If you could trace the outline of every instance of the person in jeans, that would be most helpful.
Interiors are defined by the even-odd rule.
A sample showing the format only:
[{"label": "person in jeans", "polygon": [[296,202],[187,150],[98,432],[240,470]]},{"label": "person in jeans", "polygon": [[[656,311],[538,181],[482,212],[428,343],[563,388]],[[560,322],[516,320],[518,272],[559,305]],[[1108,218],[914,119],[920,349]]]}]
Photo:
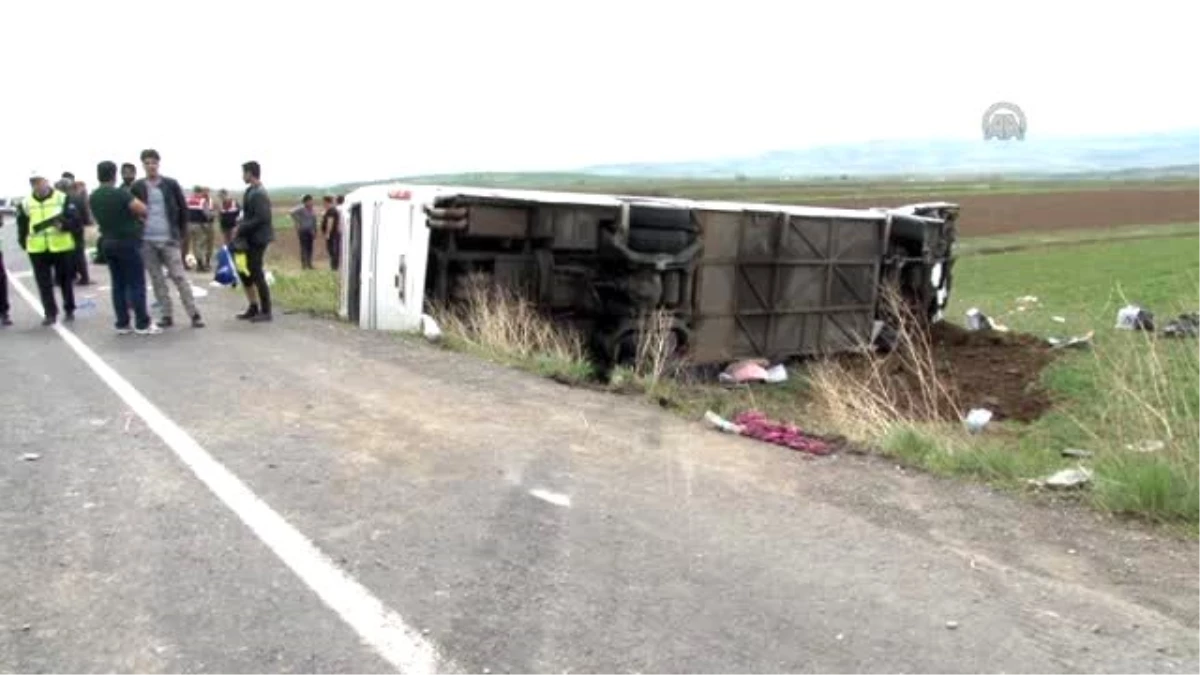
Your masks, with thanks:
[{"label": "person in jeans", "polygon": [[302,198],[301,203],[290,212],[299,239],[301,256],[301,263],[302,269],[313,269],[312,262],[317,223],[317,218],[313,205],[313,195],[305,194]]},{"label": "person in jeans", "polygon": [[156,150],[148,149],[140,154],[146,176],[132,185],[132,194],[147,207],[143,232],[142,256],[151,280],[155,298],[162,313],[159,325],[165,328],[173,325],[173,308],[163,268],[177,289],[182,303],[194,328],[201,328],[205,325],[196,306],[189,281],[185,274],[180,244],[183,240],[188,223],[186,198],[178,182],[159,173],[160,156]]},{"label": "person in jeans", "polygon": [[[90,209],[99,228],[111,279],[111,298],[116,319],[115,328],[118,333],[159,334],[162,330],[152,323],[146,305],[145,269],[142,254],[142,226],[138,219],[147,217],[147,206],[129,192],[116,187],[117,167],[113,161],[102,161],[97,166],[97,176],[100,186],[89,197]],[[134,322],[131,327],[131,313]]]},{"label": "person in jeans", "polygon": [[248,185],[243,197],[243,216],[234,231],[232,249],[246,256],[248,273],[238,271],[249,306],[238,318],[252,322],[268,322],[272,320],[272,310],[270,292],[263,267],[266,250],[274,238],[271,201],[261,181],[261,168],[258,162],[250,161],[242,165],[244,182]]}]

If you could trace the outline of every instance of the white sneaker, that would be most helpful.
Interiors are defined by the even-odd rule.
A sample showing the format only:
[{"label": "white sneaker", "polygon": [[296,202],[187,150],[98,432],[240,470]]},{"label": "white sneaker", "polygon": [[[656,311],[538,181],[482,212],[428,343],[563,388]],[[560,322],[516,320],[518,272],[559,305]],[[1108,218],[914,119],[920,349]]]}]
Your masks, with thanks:
[{"label": "white sneaker", "polygon": [[118,336],[119,335],[128,335],[134,332],[132,328],[127,327],[123,328],[119,328],[115,329]]},{"label": "white sneaker", "polygon": [[148,328],[142,329],[135,329],[134,332],[139,335],[157,335],[163,332],[162,328],[156,324],[152,323]]}]

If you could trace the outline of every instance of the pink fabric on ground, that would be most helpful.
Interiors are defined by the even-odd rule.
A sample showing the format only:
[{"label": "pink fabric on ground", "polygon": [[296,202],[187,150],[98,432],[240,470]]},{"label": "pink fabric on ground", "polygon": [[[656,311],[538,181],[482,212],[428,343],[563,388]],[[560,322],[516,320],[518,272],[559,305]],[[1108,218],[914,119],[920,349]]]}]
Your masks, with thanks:
[{"label": "pink fabric on ground", "polygon": [[813,455],[826,455],[832,452],[833,448],[828,442],[804,432],[794,425],[781,423],[770,420],[760,411],[746,411],[737,415],[732,422],[743,427],[742,435],[750,437],[770,443],[780,445]]}]

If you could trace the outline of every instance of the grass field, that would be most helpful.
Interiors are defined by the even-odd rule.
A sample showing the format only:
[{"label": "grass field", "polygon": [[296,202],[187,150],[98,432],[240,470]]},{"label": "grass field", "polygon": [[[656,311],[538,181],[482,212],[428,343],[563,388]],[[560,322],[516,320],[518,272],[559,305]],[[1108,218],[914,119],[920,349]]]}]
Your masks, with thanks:
[{"label": "grass field", "polygon": [[[1094,349],[1064,351],[1042,374],[1041,380],[1054,402],[1050,413],[1030,423],[999,422],[980,435],[968,435],[956,424],[914,422],[880,412],[868,426],[831,412],[831,380],[820,367],[793,366],[790,380],[781,385],[731,388],[672,376],[658,368],[619,372],[608,388],[623,392],[637,391],[689,418],[698,419],[707,409],[728,416],[751,407],[821,432],[844,434],[902,462],[939,474],[966,476],[1016,490],[1031,490],[1027,482],[1080,463],[1094,471],[1091,487],[1066,497],[1084,500],[1101,510],[1167,523],[1196,525],[1200,512],[1200,363],[1195,339],[1155,339],[1152,334],[1114,330],[1117,309],[1130,301],[1154,311],[1161,324],[1173,315],[1200,307],[1200,230],[1196,224],[1151,224],[963,237],[948,319],[962,324],[965,309],[977,306],[1015,330],[1042,336],[1072,336],[1095,330]],[[480,298],[468,324],[443,321],[450,346],[473,354],[570,382],[586,381],[591,371],[570,339],[529,328],[537,319],[516,308],[508,315],[495,309],[505,303]],[[268,262],[277,273],[276,295],[282,308],[328,316],[337,310],[337,280],[327,269],[298,273],[292,246],[278,246]],[[1015,310],[1017,297],[1035,295],[1040,301],[1022,313]],[[1093,454],[1085,459],[1063,457],[1064,448],[1084,449]],[[1152,452],[1130,450],[1148,441],[1162,441],[1163,448]],[[322,246],[317,244],[318,268],[326,267]],[[295,236],[281,228],[281,242]]]}]

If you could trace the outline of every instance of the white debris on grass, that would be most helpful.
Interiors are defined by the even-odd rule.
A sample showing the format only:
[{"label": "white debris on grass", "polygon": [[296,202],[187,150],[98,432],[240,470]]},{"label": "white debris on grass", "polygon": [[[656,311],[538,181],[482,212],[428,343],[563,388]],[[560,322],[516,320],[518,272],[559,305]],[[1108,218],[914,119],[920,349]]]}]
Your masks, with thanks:
[{"label": "white debris on grass", "polygon": [[1082,467],[1076,467],[1059,471],[1040,481],[1033,481],[1040,486],[1053,489],[1067,489],[1083,487],[1092,481],[1093,472],[1089,469]]},{"label": "white debris on grass", "polygon": [[987,409],[977,408],[969,411],[964,420],[967,428],[970,433],[978,433],[993,419],[993,412]]},{"label": "white debris on grass", "polygon": [[742,426],[733,423],[727,420],[710,410],[705,413],[704,417],[707,422],[716,428],[727,433],[738,434],[740,435],[744,430]]},{"label": "white debris on grass", "polygon": [[1163,450],[1166,446],[1165,442],[1158,440],[1145,440],[1135,444],[1129,444],[1125,446],[1127,450],[1140,453],[1147,454],[1157,452]]},{"label": "white debris on grass", "polygon": [[421,321],[421,327],[424,337],[431,342],[436,342],[441,338],[442,334],[441,330],[436,321],[428,314],[422,314]]}]

